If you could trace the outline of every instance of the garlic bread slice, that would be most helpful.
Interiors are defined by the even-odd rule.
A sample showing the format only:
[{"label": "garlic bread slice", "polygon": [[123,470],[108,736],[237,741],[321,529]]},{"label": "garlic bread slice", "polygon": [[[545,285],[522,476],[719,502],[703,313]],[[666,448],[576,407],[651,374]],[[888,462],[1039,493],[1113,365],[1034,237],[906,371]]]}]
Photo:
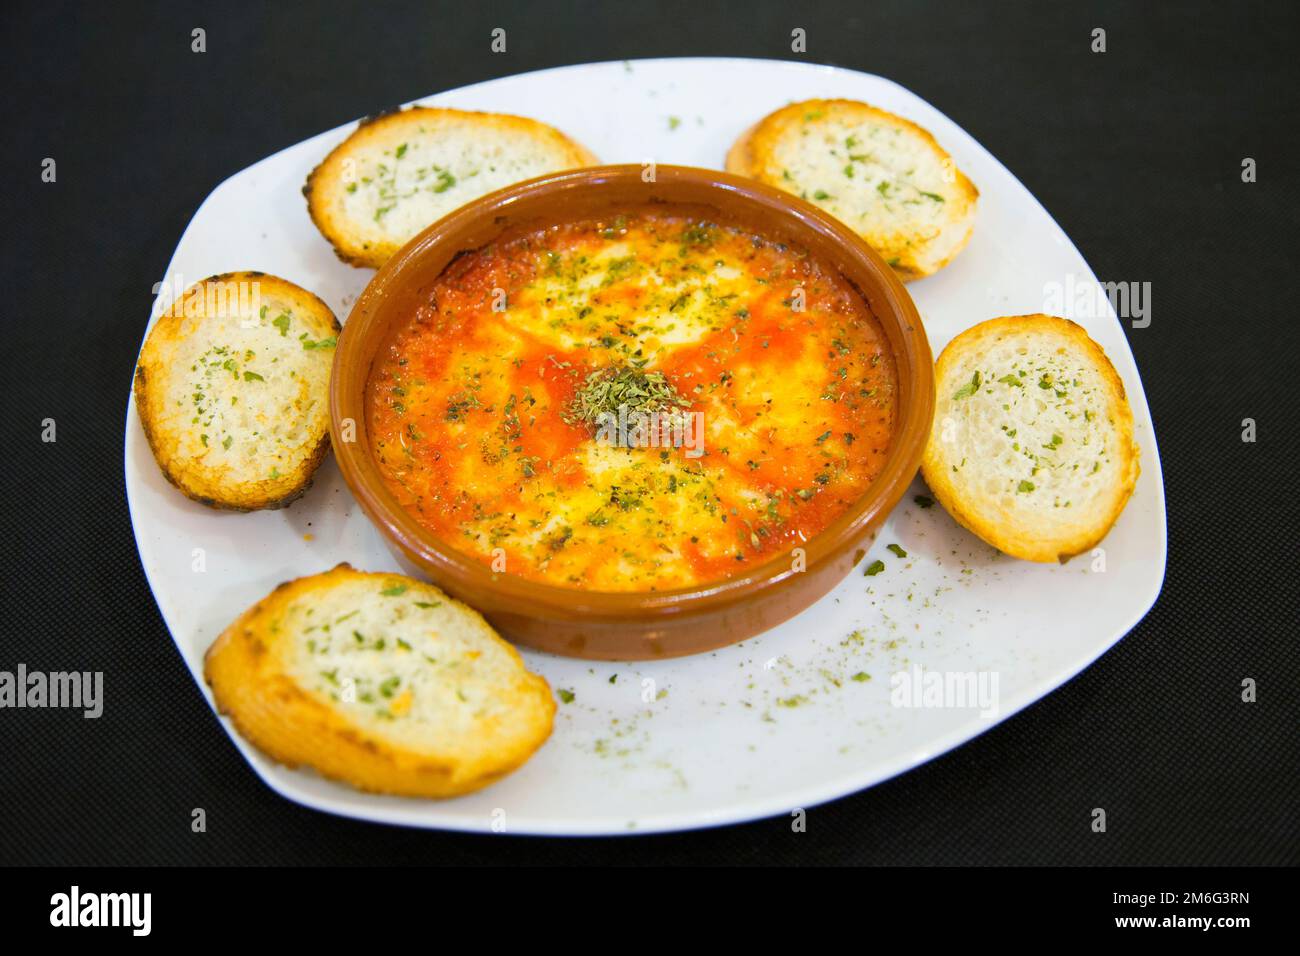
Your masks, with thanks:
[{"label": "garlic bread slice", "polygon": [[991,319],[963,332],[944,349],[936,365],[936,401],[934,422],[922,463],[922,473],[934,494],[956,521],[996,548],[1015,557],[1039,562],[1063,561],[1093,548],[1108,532],[1127,503],[1139,476],[1139,450],[1133,439],[1133,417],[1121,381],[1101,348],[1077,324],[1061,318],[1037,314]]},{"label": "garlic bread slice", "polygon": [[283,507],[304,493],[329,447],[328,388],[336,338],[341,328],[331,310],[318,297],[288,281],[260,272],[236,272],[211,277],[189,288],[160,315],[148,335],[137,364],[134,387],[137,409],[148,443],[165,477],[188,497],[213,507],[241,511]]},{"label": "garlic bread slice", "polygon": [[738,139],[727,155],[726,170],[790,192],[824,209],[860,235],[905,281],[930,275],[950,262],[967,243],[973,231],[978,191],[926,129],[898,116],[859,101],[817,99],[790,104],[765,117]]},{"label": "garlic bread slice", "polygon": [[246,612],[219,636],[205,656],[205,676],[221,713],[228,715],[241,735],[279,763],[313,768],[323,775],[366,791],[440,799],[474,791],[515,770],[539,748],[551,732],[555,703],[547,681],[527,670],[517,651],[497,635],[478,613],[429,584],[395,574],[360,572],[343,563],[327,572],[284,583]]},{"label": "garlic bread slice", "polygon": [[534,120],[516,116],[417,106],[367,119],[312,171],[303,190],[311,217],[341,259],[354,265],[378,268],[411,238],[456,208],[487,193],[535,176],[598,163],[596,156],[554,128]]}]

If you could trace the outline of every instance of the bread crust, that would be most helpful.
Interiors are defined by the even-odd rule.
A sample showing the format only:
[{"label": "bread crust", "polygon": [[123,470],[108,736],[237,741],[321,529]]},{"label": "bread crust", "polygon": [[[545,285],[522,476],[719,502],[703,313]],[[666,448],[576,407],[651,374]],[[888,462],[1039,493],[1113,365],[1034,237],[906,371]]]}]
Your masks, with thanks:
[{"label": "bread crust", "polygon": [[[511,131],[528,135],[554,153],[557,158],[550,171],[596,165],[599,161],[595,154],[560,131],[539,121],[514,115],[417,106],[403,110],[399,108],[366,117],[350,135],[333,149],[309,175],[303,188],[312,221],[331,245],[340,260],[356,267],[380,268],[409,238],[386,238],[376,241],[357,234],[352,224],[340,211],[340,196],[348,186],[346,161],[403,127],[415,127],[424,122],[436,126],[451,120],[472,121],[483,130]],[[466,202],[476,198],[476,194],[465,198]]]},{"label": "bread crust", "polygon": [[[204,656],[204,673],[220,713],[229,717],[242,736],[275,761],[292,768],[310,767],[324,776],[368,792],[426,798],[447,798],[475,791],[503,777],[523,764],[551,734],[555,703],[546,679],[527,671],[517,651],[495,633],[476,611],[450,598],[431,584],[393,574],[374,574],[358,571],[343,563],[324,573],[285,582],[240,616],[217,639]],[[301,686],[286,665],[294,642],[304,638],[277,625],[289,605],[318,600],[334,588],[360,581],[375,589],[403,586],[403,597],[444,604],[496,652],[507,654],[519,670],[514,686],[497,688],[499,694],[509,698],[513,722],[509,739],[503,743],[501,733],[482,734],[493,741],[496,749],[486,749],[479,735],[450,729],[436,750],[418,750],[357,721],[342,707]],[[483,730],[483,721],[476,721],[470,730]]]},{"label": "bread crust", "polygon": [[1064,348],[1087,361],[1098,373],[1105,390],[1105,401],[1115,432],[1119,460],[1108,506],[1066,533],[1053,535],[1051,528],[1017,529],[1006,523],[986,498],[974,493],[954,480],[953,455],[941,437],[943,402],[936,403],[936,416],[922,461],[921,473],[934,495],[957,523],[999,550],[1014,557],[1037,562],[1063,562],[1092,549],[1106,536],[1130,499],[1140,473],[1140,450],[1135,442],[1132,412],[1120,377],[1100,346],[1078,324],[1063,318],[1039,314],[993,318],[968,329],[949,343],[936,362],[936,391],[942,397],[963,384],[953,373],[965,354],[977,354],[1002,337],[1044,332],[1058,338]]},{"label": "bread crust", "polygon": [[[844,99],[814,99],[789,104],[766,116],[744,132],[733,144],[726,156],[725,167],[728,171],[798,194],[802,184],[787,178],[776,162],[777,149],[787,138],[800,135],[810,114],[849,116],[905,130],[941,161],[949,162],[954,178],[948,197],[951,220],[941,233],[918,242],[917,236],[893,231],[883,221],[862,224],[846,223],[874,248],[905,282],[932,274],[950,263],[967,244],[973,232],[973,220],[979,192],[928,130],[907,119],[866,103]],[[834,214],[828,202],[815,196],[806,199]],[[931,247],[944,249],[937,258],[925,254]],[[946,246],[939,242],[945,232],[949,235]]]},{"label": "bread crust", "polygon": [[176,418],[166,399],[176,376],[184,373],[177,356],[186,339],[205,334],[205,321],[219,317],[187,314],[185,305],[196,295],[207,302],[207,288],[219,285],[256,284],[271,296],[293,303],[298,318],[307,320],[309,334],[335,336],[342,330],[331,309],[316,295],[284,279],[257,271],[240,271],[211,276],[188,288],[160,315],[146,339],[137,363],[133,386],[139,419],[151,452],[166,480],[189,498],[214,509],[244,512],[284,508],[303,495],[311,485],[313,476],[330,448],[328,428],[328,364],[332,364],[333,350],[322,351],[319,357],[327,366],[320,385],[310,390],[308,400],[317,411],[313,421],[301,398],[290,405],[310,423],[312,435],[290,467],[281,472],[272,464],[262,469],[265,473],[279,472],[272,478],[242,480],[229,468],[212,468],[187,449],[196,428]]}]

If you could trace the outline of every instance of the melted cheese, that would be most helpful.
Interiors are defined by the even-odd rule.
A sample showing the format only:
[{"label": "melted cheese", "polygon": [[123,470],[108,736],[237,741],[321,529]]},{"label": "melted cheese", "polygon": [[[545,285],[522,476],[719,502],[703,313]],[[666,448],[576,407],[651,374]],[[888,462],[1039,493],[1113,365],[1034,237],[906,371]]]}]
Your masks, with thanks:
[{"label": "melted cheese", "polygon": [[[858,295],[806,254],[739,230],[670,216],[647,214],[547,228],[461,257],[438,279],[430,297],[377,359],[369,386],[369,434],[385,480],[400,502],[443,541],[501,571],[562,586],[611,591],[679,588],[724,579],[803,544],[842,514],[866,490],[882,466],[894,426],[895,367],[881,328]],[[618,447],[570,414],[574,397],[594,371],[631,368],[663,374],[702,425],[703,447]]]}]

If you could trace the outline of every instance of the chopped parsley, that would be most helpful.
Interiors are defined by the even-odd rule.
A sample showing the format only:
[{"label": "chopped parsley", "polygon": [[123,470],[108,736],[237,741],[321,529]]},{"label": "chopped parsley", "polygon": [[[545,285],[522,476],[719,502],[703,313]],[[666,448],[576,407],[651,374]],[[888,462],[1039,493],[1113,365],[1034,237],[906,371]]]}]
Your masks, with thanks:
[{"label": "chopped parsley", "polygon": [[962,400],[975,394],[978,390],[981,383],[981,376],[979,371],[975,371],[971,381],[956,391],[953,396],[953,400]]},{"label": "chopped parsley", "polygon": [[457,178],[447,170],[441,169],[438,173],[438,177],[437,182],[430,188],[433,192],[439,194],[444,192],[456,184]]}]

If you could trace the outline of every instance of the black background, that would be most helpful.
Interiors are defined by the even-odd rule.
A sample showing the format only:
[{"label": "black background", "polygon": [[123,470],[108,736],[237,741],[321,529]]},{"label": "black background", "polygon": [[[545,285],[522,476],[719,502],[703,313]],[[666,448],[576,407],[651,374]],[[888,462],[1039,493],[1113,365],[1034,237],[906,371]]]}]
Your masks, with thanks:
[{"label": "black background", "polygon": [[[3,374],[3,620],[0,668],[104,670],[107,709],[96,722],[62,710],[0,710],[0,863],[754,862],[1199,864],[1299,863],[1300,697],[1296,570],[1297,346],[1294,269],[1300,212],[1297,11],[1291,3],[1079,5],[947,3],[696,3],[235,5],[6,3],[3,7]],[[1062,689],[967,745],[905,776],[810,812],[807,833],[793,834],[786,818],[691,834],[566,841],[417,832],[338,819],[291,805],[260,784],[208,710],[163,625],[137,560],[122,485],[122,432],[131,371],[158,282],[191,215],[217,183],[268,154],[381,107],[493,77],[575,62],[694,54],[806,59],[876,72],[909,87],[964,127],[1023,181],[1071,236],[1101,280],[1152,282],[1151,327],[1127,330],[1155,419],[1168,498],[1170,556],[1163,594],[1146,620],[1100,661]],[[507,28],[509,53],[490,53],[490,30]],[[807,29],[808,54],[790,54],[790,30]],[[1090,832],[1090,808],[1107,809],[1108,833]],[[1092,28],[1107,29],[1107,53],[1089,52]],[[1241,183],[1242,158],[1258,160],[1258,183]],[[57,183],[40,182],[42,158],[57,158]],[[191,833],[190,810],[206,808],[208,832]],[[192,28],[207,29],[207,53],[190,52]],[[58,443],[40,442],[41,421],[57,419]],[[1244,677],[1258,681],[1258,702],[1240,702]],[[1258,442],[1241,442],[1242,419],[1258,421]]]}]

